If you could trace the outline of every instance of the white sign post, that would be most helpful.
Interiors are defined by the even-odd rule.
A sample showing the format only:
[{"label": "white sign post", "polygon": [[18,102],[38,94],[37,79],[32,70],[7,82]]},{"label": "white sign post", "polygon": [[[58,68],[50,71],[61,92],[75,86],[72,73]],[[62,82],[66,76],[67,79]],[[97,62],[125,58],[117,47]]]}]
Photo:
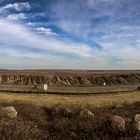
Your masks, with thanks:
[{"label": "white sign post", "polygon": [[106,86],[106,83],[104,81],[103,86]]},{"label": "white sign post", "polygon": [[44,84],[44,91],[47,91],[48,89],[48,85],[46,84]]}]

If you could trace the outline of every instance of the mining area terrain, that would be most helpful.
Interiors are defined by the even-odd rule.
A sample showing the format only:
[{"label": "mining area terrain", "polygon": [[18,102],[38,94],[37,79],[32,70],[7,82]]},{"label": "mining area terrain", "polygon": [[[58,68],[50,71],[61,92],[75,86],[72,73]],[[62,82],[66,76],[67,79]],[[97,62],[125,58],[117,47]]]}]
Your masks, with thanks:
[{"label": "mining area terrain", "polygon": [[[70,70],[0,70],[0,139],[5,140],[140,140],[140,71],[136,70],[130,71],[120,71],[118,70],[112,71]],[[48,90],[44,90],[44,85],[48,86]]]},{"label": "mining area terrain", "polygon": [[18,70],[20,71],[1,70],[0,73],[0,91],[15,92],[20,92],[46,93],[46,91],[44,92],[43,85],[46,84],[48,85],[48,89],[47,93],[66,93],[72,94],[78,93],[76,94],[85,93],[85,94],[92,93],[110,93],[124,91],[131,91],[135,90],[139,87],[140,83],[140,71],[101,71],[71,70]]}]

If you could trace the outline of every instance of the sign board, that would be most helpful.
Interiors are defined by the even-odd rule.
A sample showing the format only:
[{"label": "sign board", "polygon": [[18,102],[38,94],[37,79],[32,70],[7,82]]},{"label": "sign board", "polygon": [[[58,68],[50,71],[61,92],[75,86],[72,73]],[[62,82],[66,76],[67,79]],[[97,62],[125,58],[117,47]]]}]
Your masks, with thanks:
[{"label": "sign board", "polygon": [[44,90],[47,91],[48,89],[48,85],[46,84],[44,84]]}]

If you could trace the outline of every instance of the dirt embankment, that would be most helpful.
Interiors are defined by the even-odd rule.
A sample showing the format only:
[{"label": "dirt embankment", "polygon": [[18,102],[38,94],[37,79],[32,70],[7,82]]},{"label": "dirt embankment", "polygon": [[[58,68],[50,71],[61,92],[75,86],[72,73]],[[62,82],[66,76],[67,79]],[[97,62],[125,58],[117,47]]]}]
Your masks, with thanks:
[{"label": "dirt embankment", "polygon": [[40,85],[46,83],[49,85],[54,86],[69,86],[67,87],[74,86],[88,86],[86,87],[99,86],[104,84],[102,83],[107,83],[105,84],[110,86],[117,85],[121,85],[136,84],[140,84],[140,74],[139,72],[135,73],[137,72],[133,73],[110,73],[90,74],[73,74],[75,75],[69,74],[54,74],[42,75],[38,75],[18,74],[19,75],[15,74],[2,74],[0,77],[0,84],[7,84],[26,85],[32,85],[36,84]]}]

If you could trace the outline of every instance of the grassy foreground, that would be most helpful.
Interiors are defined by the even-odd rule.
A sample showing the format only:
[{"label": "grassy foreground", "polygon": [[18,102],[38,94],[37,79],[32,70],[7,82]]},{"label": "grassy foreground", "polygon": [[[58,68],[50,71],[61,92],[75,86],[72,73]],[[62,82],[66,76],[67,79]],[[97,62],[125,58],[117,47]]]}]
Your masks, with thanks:
[{"label": "grassy foreground", "polygon": [[[131,93],[127,93],[112,95],[106,95],[72,96],[60,95],[24,94],[20,94],[0,93],[0,106],[14,106],[18,113],[18,117],[12,120],[4,118],[0,118],[0,138],[4,140],[29,140],[27,139],[34,140],[63,140],[67,139],[74,140],[80,139],[81,140],[123,140],[140,140],[140,135],[133,135],[129,129],[129,121],[133,119],[133,118],[136,113],[140,113],[140,92],[133,92]],[[110,136],[102,132],[101,127],[102,119],[104,115],[109,113],[110,114],[118,115],[122,116],[125,120],[128,126],[126,131],[124,135],[118,137],[114,136]],[[78,116],[70,117],[66,117],[54,115],[49,114],[48,110],[52,111],[58,106],[68,107],[72,110],[77,111],[83,108],[87,108],[91,110],[95,115],[95,117],[90,119],[82,118]],[[117,104],[121,104],[125,105],[121,108],[116,108],[115,105]]]}]

